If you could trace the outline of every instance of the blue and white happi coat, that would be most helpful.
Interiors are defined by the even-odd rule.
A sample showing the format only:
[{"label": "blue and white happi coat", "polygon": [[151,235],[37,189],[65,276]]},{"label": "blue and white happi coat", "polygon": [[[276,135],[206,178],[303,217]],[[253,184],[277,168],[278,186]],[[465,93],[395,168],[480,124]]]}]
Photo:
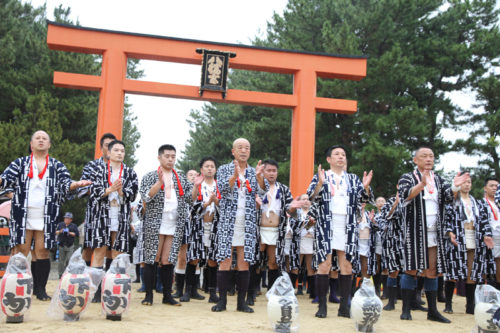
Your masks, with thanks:
[{"label": "blue and white happi coat", "polygon": [[[487,254],[488,254],[485,259],[486,261],[485,274],[488,275],[495,275],[496,273],[496,264],[495,259],[493,255],[492,250],[487,250]],[[489,226],[492,233],[493,235],[493,230],[491,227],[490,221],[493,217],[493,213],[489,204],[486,200],[486,198],[484,198],[480,200],[475,201],[477,202],[479,207],[480,207],[480,211],[482,210],[486,212]],[[499,206],[498,204],[497,202],[497,206]]]},{"label": "blue and white happi coat", "polygon": [[[404,228],[404,241],[403,246],[404,252],[404,270],[417,270],[421,271],[429,268],[429,261],[427,247],[428,242],[427,237],[427,229],[424,194],[422,190],[416,197],[409,201],[407,201],[413,187],[419,183],[419,179],[422,179],[422,174],[416,169],[413,171],[402,175],[398,182],[399,187],[398,191],[401,202],[403,206]],[[438,274],[445,273],[446,266],[444,246],[445,232],[445,205],[453,202],[453,193],[450,185],[445,183],[443,179],[438,175],[434,173],[435,190],[437,191],[439,209],[436,223],[437,225],[437,270]]]},{"label": "blue and white happi coat", "polygon": [[[142,199],[146,204],[143,222],[144,254],[144,260],[146,264],[154,264],[157,255],[159,244],[159,232],[162,220],[165,196],[165,192],[162,188],[152,197],[149,196],[149,192],[152,186],[159,180],[157,170],[147,173],[142,179],[139,191]],[[180,196],[180,191],[175,174],[172,171],[172,183],[178,200],[177,215],[178,216],[172,244],[168,258],[169,262],[175,265],[178,257],[178,252],[182,244],[185,226],[189,221],[190,217],[189,215],[191,200],[192,183],[188,182],[184,174],[177,172],[184,195]]]},{"label": "blue and white happi coat", "polygon": [[[377,272],[377,258],[375,250],[376,250],[376,240],[379,227],[376,221],[370,220],[369,216],[369,212],[365,210],[364,213],[368,222],[370,225],[369,251],[369,256],[366,258],[368,259],[367,266],[367,275],[375,275]],[[361,216],[358,216],[358,234],[359,232],[359,223],[361,223]],[[362,267],[357,268],[360,270]]]},{"label": "blue and white happi coat", "polygon": [[[277,196],[279,196],[280,204],[281,209],[279,214],[278,237],[275,254],[276,258],[276,262],[278,266],[281,270],[285,270],[286,266],[285,257],[285,238],[287,230],[287,226],[288,218],[287,213],[290,208],[290,205],[293,200],[292,194],[287,186],[281,183],[276,182]],[[262,207],[258,214],[264,214]],[[261,196],[263,200],[267,194],[267,192]]]},{"label": "blue and white happi coat", "polygon": [[[28,175],[30,168],[30,156],[26,156],[17,159],[10,164],[0,176],[2,178],[1,189],[12,188],[14,191],[11,207],[11,214],[9,226],[10,232],[10,247],[25,243],[26,239],[26,225],[28,206],[28,196],[30,184],[30,179]],[[69,172],[63,163],[49,156],[47,169],[44,215],[44,247],[50,249],[54,247],[57,242],[55,233],[61,205],[65,200],[73,197],[76,192],[70,192],[70,186],[72,182]]]},{"label": "blue and white happi coat", "polygon": [[[458,197],[452,204],[446,205],[446,233],[451,232],[455,234],[458,246],[454,246],[448,238],[446,242],[447,276],[450,279],[457,280],[459,279],[466,280],[468,271],[467,260],[467,253],[464,223],[468,222],[468,220],[462,200]],[[492,237],[492,233],[488,218],[488,212],[486,208],[478,203],[471,195],[470,197],[474,218],[475,240],[474,259],[470,278],[478,283],[483,282],[483,275],[486,274],[488,261],[492,256],[491,250],[487,249],[483,238],[487,236]]]},{"label": "blue and white happi coat", "polygon": [[[216,242],[218,246],[216,257],[217,261],[220,262],[232,256],[232,242],[237,209],[239,191],[236,180],[232,189],[229,185],[229,179],[234,173],[234,163],[229,163],[220,167],[217,171],[217,177],[219,189],[222,197],[219,203],[220,211],[220,217],[217,230],[216,238]],[[245,229],[244,252],[244,260],[249,263],[254,264],[256,257],[256,252],[258,249],[257,226],[256,195],[265,193],[270,187],[265,179],[266,189],[261,189],[257,181],[255,169],[248,165],[246,171],[246,178],[249,182],[251,193],[246,188],[245,182],[241,184],[245,189]]]},{"label": "blue and white happi coat", "polygon": [[91,228],[92,232],[91,248],[100,248],[106,246],[110,247],[114,250],[125,253],[129,252],[130,240],[130,229],[131,203],[135,200],[138,189],[138,179],[135,171],[124,164],[121,178],[122,182],[123,200],[120,199],[120,204],[118,218],[119,223],[116,238],[113,247],[111,243],[111,233],[110,228],[111,224],[111,220],[109,216],[110,204],[108,196],[103,197],[107,188],[110,187],[108,180],[108,165],[102,163],[94,170],[91,177],[92,185],[90,200],[92,200],[92,216],[93,216]]},{"label": "blue and white happi coat", "polygon": [[[301,265],[300,258],[300,246],[302,235],[302,231],[307,225],[309,221],[309,215],[303,212],[299,207],[295,216],[291,216],[289,220],[289,224],[292,231],[289,266],[290,270],[300,269]],[[313,252],[316,252],[315,248],[315,244],[313,242]],[[314,226],[310,227],[314,230]]]},{"label": "blue and white happi coat", "polygon": [[401,252],[402,244],[403,230],[404,226],[402,225],[403,221],[402,210],[401,204],[399,203],[391,215],[391,210],[397,197],[391,197],[381,209],[380,213],[375,216],[378,225],[381,233],[382,241],[382,268],[387,270],[391,273],[400,271],[403,267],[403,256]]},{"label": "blue and white happi coat", "polygon": [[204,201],[202,196],[201,200],[198,199],[193,203],[191,211],[191,217],[188,223],[190,232],[187,238],[188,249],[187,250],[187,261],[196,260],[201,260],[201,265],[205,264],[206,260],[211,260],[216,261],[217,244],[216,239],[217,227],[220,216],[219,206],[215,205],[215,208],[213,220],[211,224],[210,237],[209,236],[210,246],[206,248],[203,241],[204,229],[207,225],[204,221],[204,211],[203,207]]},{"label": "blue and white happi coat", "polygon": [[[92,221],[94,208],[93,207],[94,201],[89,199],[86,206],[84,224],[84,240],[83,247],[87,248],[91,247],[92,241]],[[91,180],[92,174],[96,171],[99,166],[104,166],[105,164],[102,157],[98,159],[88,162],[83,169],[82,174],[80,180]],[[78,195],[79,199],[84,197],[89,196],[92,190],[92,185],[82,187],[77,190]]]},{"label": "blue and white happi coat", "polygon": [[[359,212],[359,207],[361,203],[373,203],[374,199],[373,192],[366,193],[362,183],[357,175],[350,173],[346,173],[348,186],[347,193],[349,200],[347,207],[347,211],[348,219],[346,225],[347,240],[345,250],[346,259],[351,263],[354,271],[359,266],[358,243],[358,237],[359,235],[357,223],[357,216]],[[325,182],[322,186],[317,196],[311,200],[314,202],[308,214],[317,221],[315,229],[315,253],[313,259],[313,266],[316,267],[327,259],[327,255],[331,254],[332,250],[330,241],[333,235],[331,228],[332,214],[330,207],[331,194],[329,188],[329,183]],[[313,194],[318,182],[318,174],[315,174],[308,188],[307,193],[310,199]]]}]

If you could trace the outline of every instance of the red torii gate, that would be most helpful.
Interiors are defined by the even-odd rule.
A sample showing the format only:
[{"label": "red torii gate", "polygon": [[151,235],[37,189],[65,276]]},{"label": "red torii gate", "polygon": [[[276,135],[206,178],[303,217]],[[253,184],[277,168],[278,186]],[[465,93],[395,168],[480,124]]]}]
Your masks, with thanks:
[{"label": "red torii gate", "polygon": [[[357,101],[317,97],[317,78],[360,80],[366,76],[367,57],[343,56],[238,45],[140,34],[81,27],[56,23],[48,21],[47,43],[50,49],[71,52],[76,52],[102,55],[102,67],[100,76],[60,72],[54,72],[54,84],[58,87],[100,91],[95,156],[99,156],[99,138],[106,132],[111,132],[121,139],[125,93],[209,101],[214,102],[239,104],[292,109],[290,188],[294,195],[301,193],[306,189],[312,176],[314,168],[315,129],[316,111],[323,112],[349,114],[357,112]],[[205,91],[200,98],[198,86],[131,80],[126,78],[127,59],[132,58],[192,64],[201,64],[202,56],[195,51],[199,48],[214,49],[238,54],[228,63],[231,68],[293,75],[293,94],[284,94],[228,89],[224,99],[220,92]]]}]

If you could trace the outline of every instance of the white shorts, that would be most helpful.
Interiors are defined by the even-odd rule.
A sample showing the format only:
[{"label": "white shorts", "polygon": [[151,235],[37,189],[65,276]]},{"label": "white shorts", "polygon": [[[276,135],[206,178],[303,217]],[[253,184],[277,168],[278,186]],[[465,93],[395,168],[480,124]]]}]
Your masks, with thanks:
[{"label": "white shorts", "polygon": [[241,216],[236,216],[236,220],[235,220],[233,237],[232,241],[232,245],[233,247],[240,246],[244,246],[245,240],[245,216],[243,215]]},{"label": "white shorts", "polygon": [[494,258],[499,258],[500,256],[500,234],[499,236],[493,235],[494,245],[494,247],[492,251],[493,253]]},{"label": "white shorts", "polygon": [[285,246],[284,250],[285,256],[289,256],[290,255],[291,245],[291,241],[293,241],[289,238],[285,238]]},{"label": "white shorts", "polygon": [[263,244],[276,246],[277,244],[278,236],[279,232],[278,231],[278,227],[260,227],[260,233],[261,243]]},{"label": "white shorts", "polygon": [[212,222],[203,222],[204,230],[203,239],[203,243],[205,247],[210,247],[210,236],[212,228]]},{"label": "white shorts", "polygon": [[119,207],[115,207],[111,206],[109,210],[110,226],[110,231],[113,232],[117,232],[118,230],[119,222],[118,218],[119,212]]},{"label": "white shorts", "polygon": [[313,254],[313,248],[314,238],[310,237],[302,237],[300,241],[300,254]]},{"label": "white shorts", "polygon": [[169,218],[169,214],[164,213],[162,216],[162,222],[160,226],[159,234],[162,235],[173,235],[175,234],[176,226],[176,222],[178,221]]},{"label": "white shorts", "polygon": [[334,214],[332,215],[331,228],[332,236],[330,241],[331,249],[336,250],[345,251],[347,240],[346,227],[347,219],[347,215]]},{"label": "white shorts", "polygon": [[437,231],[429,231],[428,229],[427,234],[427,248],[439,246],[438,245],[438,240]]},{"label": "white shorts", "polygon": [[28,207],[27,217],[26,222],[26,229],[28,230],[32,230],[43,231],[44,229],[44,207]]},{"label": "white shorts", "polygon": [[465,229],[465,238],[466,248],[467,250],[476,248],[475,235],[475,230],[473,230]]},{"label": "white shorts", "polygon": [[358,242],[358,248],[359,254],[360,256],[369,257],[370,254],[369,239],[359,239]]}]

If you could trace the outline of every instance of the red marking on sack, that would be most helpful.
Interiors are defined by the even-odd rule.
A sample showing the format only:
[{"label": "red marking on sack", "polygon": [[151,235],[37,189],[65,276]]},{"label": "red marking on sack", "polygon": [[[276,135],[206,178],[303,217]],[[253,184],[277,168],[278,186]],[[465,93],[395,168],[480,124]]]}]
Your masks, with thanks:
[{"label": "red marking on sack", "polygon": [[73,295],[74,295],[75,291],[75,286],[73,285],[69,285],[68,288],[68,294]]},{"label": "red marking on sack", "polygon": [[115,295],[119,295],[121,291],[121,289],[119,285],[115,285],[114,287],[113,285],[113,294]]},{"label": "red marking on sack", "polygon": [[24,296],[24,287],[22,286],[16,286],[16,296]]}]

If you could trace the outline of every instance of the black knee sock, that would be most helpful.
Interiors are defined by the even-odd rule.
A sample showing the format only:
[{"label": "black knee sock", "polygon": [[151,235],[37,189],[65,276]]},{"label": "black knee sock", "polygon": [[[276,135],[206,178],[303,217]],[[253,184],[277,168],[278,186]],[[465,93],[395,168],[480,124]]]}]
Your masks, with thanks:
[{"label": "black knee sock", "polygon": [[238,293],[246,293],[249,283],[249,279],[250,275],[248,270],[246,271],[238,271],[237,279],[236,282],[236,286]]},{"label": "black knee sock", "polygon": [[37,296],[39,289],[39,284],[38,280],[39,280],[37,272],[37,261],[31,261],[31,271],[33,279],[33,295]]},{"label": "black knee sock", "polygon": [[[161,268],[161,277],[163,288],[163,296],[165,297],[169,297],[171,296],[173,277],[174,266],[173,264],[170,264],[166,265],[162,265]],[[196,271],[196,266],[195,269]]]},{"label": "black knee sock", "polygon": [[50,272],[50,259],[38,259],[37,262],[36,266],[36,270],[39,280],[38,279],[39,285],[39,289],[40,293],[46,294],[46,286]]},{"label": "black knee sock", "polygon": [[106,258],[105,263],[105,268],[106,272],[108,271],[111,265],[112,261],[112,259],[110,258]]},{"label": "black knee sock", "polygon": [[192,265],[188,263],[186,266],[185,275],[185,277],[186,285],[190,285],[193,287],[191,288],[196,288],[196,282],[197,284],[196,275],[196,265]]},{"label": "black knee sock", "polygon": [[146,293],[146,297],[151,294],[152,296],[154,285],[154,280],[155,280],[154,276],[156,271],[155,269],[155,265],[153,264],[145,264],[143,268],[143,279]]},{"label": "black knee sock", "polygon": [[217,267],[210,267],[210,265],[207,269],[207,286],[210,290],[210,288],[214,288],[215,289],[217,285]]},{"label": "black knee sock", "polygon": [[280,271],[277,269],[272,269],[274,270],[269,269],[268,272],[268,289],[270,289],[273,285],[275,281],[280,275]]},{"label": "black knee sock", "polygon": [[292,283],[292,285],[294,289],[296,288],[296,284],[298,276],[298,275],[294,273],[290,273],[290,275],[289,273],[290,279]]}]

